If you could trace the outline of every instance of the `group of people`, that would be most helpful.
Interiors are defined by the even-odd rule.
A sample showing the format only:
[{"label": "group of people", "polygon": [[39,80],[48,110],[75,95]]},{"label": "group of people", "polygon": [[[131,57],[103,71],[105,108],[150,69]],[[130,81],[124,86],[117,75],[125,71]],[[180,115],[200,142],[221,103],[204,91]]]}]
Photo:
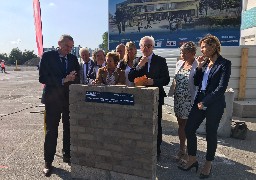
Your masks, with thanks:
[{"label": "group of people", "polygon": [[[87,48],[81,48],[79,52],[83,61],[79,64],[78,58],[70,53],[74,45],[74,39],[69,35],[62,35],[58,43],[58,49],[46,52],[43,55],[40,62],[39,75],[39,82],[45,85],[46,133],[44,147],[44,155],[45,165],[43,171],[46,176],[50,176],[52,169],[52,164],[56,150],[59,122],[62,116],[63,128],[63,161],[70,164],[70,135],[69,112],[69,85],[75,83],[79,84],[110,85],[115,85],[120,84],[128,86],[135,86],[134,79],[145,76],[145,79],[142,85],[149,87],[159,87],[158,120],[157,151],[157,157],[159,158],[161,154],[162,132],[161,120],[162,118],[162,107],[166,95],[163,87],[169,84],[170,78],[166,59],[153,53],[155,42],[153,37],[149,36],[142,37],[139,43],[140,50],[142,54],[141,58],[136,56],[137,50],[135,43],[130,41],[125,44],[118,45],[115,52],[110,52],[105,55],[104,50],[98,50],[95,54],[95,60],[90,59],[90,54]],[[206,162],[200,175],[201,178],[209,177],[211,169],[211,162],[214,158],[217,145],[217,130],[225,105],[225,99],[224,94],[227,87],[231,71],[231,63],[220,55],[220,41],[214,36],[208,35],[200,40],[199,44],[201,48],[202,56],[196,57],[196,45],[192,42],[187,42],[181,46],[181,60],[177,62],[173,85],[175,112],[179,126],[178,132],[180,141],[180,150],[176,159],[182,159],[188,152],[188,158],[186,163],[178,166],[181,170],[187,171],[194,167],[198,170],[198,162],[196,158],[197,145],[195,132],[205,117],[206,118],[207,148]],[[186,140],[187,138],[187,147],[185,146]]]},{"label": "group of people", "polygon": [[[180,170],[187,171],[195,167],[197,172],[199,164],[196,158],[197,146],[197,142],[196,131],[205,118],[206,120],[206,137],[207,145],[206,160],[200,174],[200,179],[209,178],[212,168],[212,162],[214,159],[217,146],[217,132],[219,124],[226,106],[225,99],[225,93],[231,73],[231,62],[220,55],[220,49],[221,45],[219,39],[215,36],[208,34],[199,41],[199,45],[201,49],[202,56],[195,57],[196,53],[196,45],[192,42],[187,42],[182,45],[180,49],[181,59],[176,64],[176,69],[173,83],[171,89],[173,88],[174,96],[174,111],[179,125],[178,132],[180,143],[180,149],[176,157],[177,160],[181,162],[178,167]],[[187,141],[187,148],[186,145],[186,139]],[[185,159],[187,161],[181,161]]]},{"label": "group of people", "polygon": [[95,60],[90,59],[90,55],[89,50],[85,48],[81,48],[79,52],[82,61],[80,64],[80,84],[94,84],[113,85],[117,85],[117,84],[121,85],[134,86],[133,82],[129,81],[128,74],[134,63],[134,59],[136,59],[136,55],[137,51],[135,44],[132,42],[127,42],[126,45],[122,44],[118,45],[115,52],[110,52],[105,55],[103,50],[99,50],[95,52]]}]

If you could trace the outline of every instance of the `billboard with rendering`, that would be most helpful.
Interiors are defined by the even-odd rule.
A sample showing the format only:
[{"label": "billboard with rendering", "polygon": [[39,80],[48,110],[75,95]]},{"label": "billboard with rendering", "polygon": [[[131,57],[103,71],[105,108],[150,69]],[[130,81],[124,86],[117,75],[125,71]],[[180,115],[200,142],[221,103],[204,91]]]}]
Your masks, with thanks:
[{"label": "billboard with rendering", "polygon": [[109,0],[109,49],[112,50],[120,43],[125,43],[128,41],[134,41],[137,46],[141,37],[148,35],[154,37],[156,42],[155,47],[162,48],[176,48],[185,42],[190,41],[198,42],[199,39],[209,33],[213,34],[219,38],[223,46],[239,46],[241,18],[241,11],[242,9],[241,0],[161,0]]}]

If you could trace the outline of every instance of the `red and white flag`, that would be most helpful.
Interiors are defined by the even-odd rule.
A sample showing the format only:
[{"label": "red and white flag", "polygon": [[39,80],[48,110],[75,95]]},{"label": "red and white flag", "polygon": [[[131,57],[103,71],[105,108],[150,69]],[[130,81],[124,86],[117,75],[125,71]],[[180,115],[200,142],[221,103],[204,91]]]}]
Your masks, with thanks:
[{"label": "red and white flag", "polygon": [[43,41],[42,28],[41,13],[40,4],[39,0],[33,0],[34,17],[35,30],[36,34],[36,40],[38,52],[39,57],[41,57],[43,52]]}]

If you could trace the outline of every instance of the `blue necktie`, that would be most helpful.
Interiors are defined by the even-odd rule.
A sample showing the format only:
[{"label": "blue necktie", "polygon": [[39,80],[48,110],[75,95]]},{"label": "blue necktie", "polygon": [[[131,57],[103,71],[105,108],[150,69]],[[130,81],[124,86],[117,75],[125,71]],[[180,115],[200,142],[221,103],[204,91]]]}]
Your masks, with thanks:
[{"label": "blue necktie", "polygon": [[61,57],[62,67],[62,68],[66,74],[66,58],[65,57]]},{"label": "blue necktie", "polygon": [[85,63],[86,67],[86,76],[87,78],[89,67],[89,63],[87,63],[89,62]]}]

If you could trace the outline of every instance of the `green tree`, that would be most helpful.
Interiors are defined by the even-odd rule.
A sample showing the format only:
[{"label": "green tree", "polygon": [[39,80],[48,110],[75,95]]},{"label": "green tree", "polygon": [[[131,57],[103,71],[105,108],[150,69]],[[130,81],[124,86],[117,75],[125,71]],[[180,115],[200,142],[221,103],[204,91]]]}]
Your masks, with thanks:
[{"label": "green tree", "polygon": [[103,41],[103,43],[99,45],[99,48],[103,49],[105,52],[108,52],[108,32],[106,32],[102,35]]},{"label": "green tree", "polygon": [[18,61],[18,64],[22,64],[23,60],[22,50],[21,52],[18,47],[17,48],[13,48],[11,52],[10,53],[9,57],[8,64],[15,64],[16,60]]},{"label": "green tree", "polygon": [[37,56],[36,54],[35,56],[33,49],[32,51],[26,50],[22,53],[22,57],[23,56],[21,64],[23,64],[27,61],[33,58],[36,58]]},{"label": "green tree", "polygon": [[8,55],[5,53],[0,53],[0,60],[5,60],[7,63],[8,59]]}]

